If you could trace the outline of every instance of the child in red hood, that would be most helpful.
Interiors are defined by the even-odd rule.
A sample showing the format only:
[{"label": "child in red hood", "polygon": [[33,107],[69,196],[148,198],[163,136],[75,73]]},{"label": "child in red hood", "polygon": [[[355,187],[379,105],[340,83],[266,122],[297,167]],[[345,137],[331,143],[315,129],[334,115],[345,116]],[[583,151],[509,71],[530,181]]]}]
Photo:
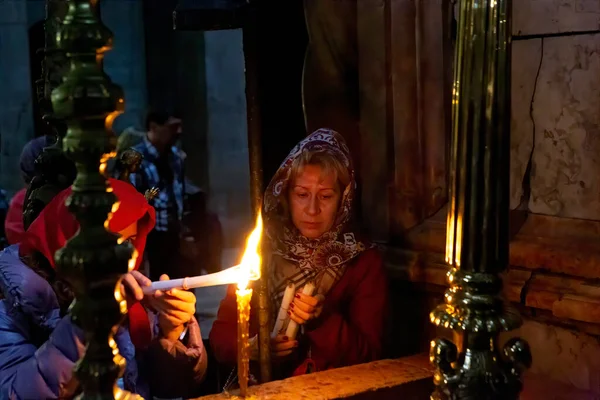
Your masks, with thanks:
[{"label": "child in red hood", "polygon": [[[0,302],[0,398],[63,398],[73,396],[72,371],[75,363],[82,355],[85,341],[81,330],[73,324],[66,310],[73,299],[73,294],[68,284],[55,271],[54,254],[77,232],[79,225],[64,203],[71,192],[70,188],[55,196],[25,233],[21,243],[7,248],[0,254],[0,290],[4,298]],[[130,309],[127,327],[121,327],[114,337],[120,351],[127,361],[127,367],[123,379],[125,388],[146,397],[188,397],[193,395],[206,370],[206,359],[197,322],[193,316],[195,312],[195,296],[190,292],[175,290],[145,298],[140,287],[151,283],[140,272],[133,271],[122,278],[124,290],[132,294],[128,299]],[[154,227],[155,211],[133,185],[110,178],[110,184],[120,204],[109,221],[109,229],[132,243],[139,253],[136,269],[140,264],[148,232]],[[179,339],[187,323],[189,339],[184,343]]]}]

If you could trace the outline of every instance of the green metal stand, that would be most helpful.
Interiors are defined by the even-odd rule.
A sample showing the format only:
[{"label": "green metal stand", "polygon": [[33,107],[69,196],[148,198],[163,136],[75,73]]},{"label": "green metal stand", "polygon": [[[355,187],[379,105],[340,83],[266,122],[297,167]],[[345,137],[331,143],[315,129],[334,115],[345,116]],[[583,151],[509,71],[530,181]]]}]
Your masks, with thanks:
[{"label": "green metal stand", "polygon": [[108,232],[104,225],[116,200],[100,168],[107,155],[115,150],[116,138],[111,132],[112,121],[124,109],[123,92],[111,82],[102,69],[103,54],[112,47],[112,34],[100,21],[97,0],[68,0],[68,9],[65,17],[56,34],[57,48],[63,51],[69,64],[60,86],[53,90],[51,98],[55,115],[66,122],[67,132],[63,142],[63,151],[76,164],[77,176],[73,185],[73,192],[66,203],[80,223],[80,231],[55,256],[60,274],[66,277],[74,289],[77,298],[70,311],[76,323],[83,328],[87,345],[85,356],[76,364],[75,374],[81,385],[83,392],[80,399],[122,399],[139,397],[117,389],[115,383],[125,367],[125,359],[119,355],[113,334],[127,311],[125,301],[116,289],[119,278],[128,271],[128,262],[134,250],[128,243],[117,244],[118,235]]}]

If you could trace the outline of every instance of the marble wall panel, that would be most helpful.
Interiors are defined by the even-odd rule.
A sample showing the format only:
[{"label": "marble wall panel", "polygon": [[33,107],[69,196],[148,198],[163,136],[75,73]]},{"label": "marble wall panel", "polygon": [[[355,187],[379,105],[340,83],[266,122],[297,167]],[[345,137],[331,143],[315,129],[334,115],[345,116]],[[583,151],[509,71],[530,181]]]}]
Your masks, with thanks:
[{"label": "marble wall panel", "polygon": [[517,0],[513,2],[513,14],[512,29],[514,35],[531,35],[580,31],[600,30],[600,2],[597,0]]},{"label": "marble wall panel", "polygon": [[600,220],[600,35],[582,35],[580,36],[545,38],[543,43],[542,60],[537,82],[532,114],[535,127],[533,161],[531,175],[531,196],[529,206],[531,212],[573,218]]},{"label": "marble wall panel", "polygon": [[581,389],[591,391],[595,393],[600,393],[600,344],[597,338],[578,332],[537,322],[526,320],[519,330],[507,333],[503,339],[514,336],[518,336],[526,340],[530,345],[533,357],[533,363],[531,368],[528,372],[542,376]]},{"label": "marble wall panel", "polygon": [[533,148],[534,126],[530,111],[533,99],[535,83],[541,57],[541,39],[518,41],[513,43],[512,67],[511,148],[510,197],[510,209],[515,209],[521,204],[523,196],[523,182],[531,156]]}]

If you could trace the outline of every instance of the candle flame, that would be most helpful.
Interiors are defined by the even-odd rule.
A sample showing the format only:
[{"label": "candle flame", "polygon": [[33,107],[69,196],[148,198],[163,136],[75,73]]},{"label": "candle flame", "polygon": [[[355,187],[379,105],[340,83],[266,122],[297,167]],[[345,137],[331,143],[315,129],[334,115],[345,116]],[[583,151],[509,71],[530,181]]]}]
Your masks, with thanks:
[{"label": "candle flame", "polygon": [[256,280],[260,278],[261,261],[261,257],[259,253],[259,247],[262,235],[263,227],[262,215],[259,213],[257,219],[255,228],[248,237],[245,250],[239,267],[238,289],[242,290],[246,288],[250,280]]},{"label": "candle flame", "polygon": [[112,158],[116,157],[117,153],[114,151],[107,153],[103,154],[100,160],[99,172],[104,175],[106,171],[107,165],[108,160]]}]

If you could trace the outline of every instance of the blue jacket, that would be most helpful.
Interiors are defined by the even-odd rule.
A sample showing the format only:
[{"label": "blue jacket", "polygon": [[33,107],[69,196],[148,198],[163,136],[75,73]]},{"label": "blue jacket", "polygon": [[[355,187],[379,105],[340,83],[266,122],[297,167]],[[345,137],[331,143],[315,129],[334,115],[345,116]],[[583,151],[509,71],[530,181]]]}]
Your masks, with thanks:
[{"label": "blue jacket", "polygon": [[[52,288],[47,281],[21,262],[18,252],[18,245],[13,245],[0,252],[0,291],[4,297],[0,302],[0,399],[28,400],[33,399],[55,399],[73,393],[72,371],[75,363],[81,356],[85,348],[82,331],[72,323],[69,316],[60,317],[58,301]],[[163,343],[148,351],[157,362],[148,360],[152,366],[142,373],[138,373],[138,365],[144,365],[148,362],[136,363],[136,353],[126,328],[121,327],[114,337],[122,356],[126,359],[127,365],[123,379],[125,389],[139,394],[148,400],[150,393],[148,382],[161,378],[159,369],[154,374],[151,370],[153,364],[161,364],[156,367],[166,367],[163,358],[167,358],[167,363],[173,361],[175,372],[186,377],[193,376],[191,384],[199,382],[203,378],[206,362],[202,348],[182,349],[183,344]],[[174,359],[183,357],[183,362]],[[144,355],[137,355],[138,360]],[[176,398],[180,393],[173,393]],[[162,347],[157,352],[156,347]]]}]

